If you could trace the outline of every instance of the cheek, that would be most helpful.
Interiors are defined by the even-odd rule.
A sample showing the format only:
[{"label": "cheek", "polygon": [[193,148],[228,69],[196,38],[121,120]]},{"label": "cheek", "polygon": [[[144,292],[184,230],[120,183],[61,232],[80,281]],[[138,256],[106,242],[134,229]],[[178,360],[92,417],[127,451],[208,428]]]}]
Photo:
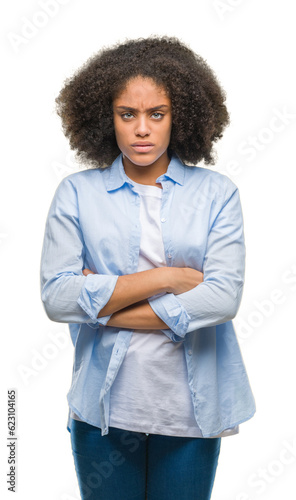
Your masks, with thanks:
[{"label": "cheek", "polygon": [[125,130],[122,130],[122,128],[118,127],[115,130],[115,134],[117,145],[120,150],[125,155],[128,149],[128,142]]},{"label": "cheek", "polygon": [[170,142],[171,134],[171,128],[173,127],[169,126],[166,130],[165,134],[165,138],[168,143]]},{"label": "cheek", "polygon": [[121,143],[123,140],[124,136],[124,132],[120,126],[120,124],[118,124],[117,120],[114,120],[114,130],[116,139],[118,143]]},{"label": "cheek", "polygon": [[172,121],[171,116],[168,116],[167,119],[167,121],[164,128],[164,134],[165,136],[170,138],[171,134],[172,126]]}]

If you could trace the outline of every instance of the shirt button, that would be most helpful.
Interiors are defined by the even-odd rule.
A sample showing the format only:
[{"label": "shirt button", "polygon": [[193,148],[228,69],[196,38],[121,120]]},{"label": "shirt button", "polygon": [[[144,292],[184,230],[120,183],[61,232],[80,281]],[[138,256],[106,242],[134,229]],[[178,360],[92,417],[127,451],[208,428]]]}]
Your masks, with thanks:
[{"label": "shirt button", "polygon": [[163,223],[166,222],[166,218],[161,218],[161,222]]},{"label": "shirt button", "polygon": [[192,355],[192,350],[188,350],[188,355],[192,356],[190,355]]}]

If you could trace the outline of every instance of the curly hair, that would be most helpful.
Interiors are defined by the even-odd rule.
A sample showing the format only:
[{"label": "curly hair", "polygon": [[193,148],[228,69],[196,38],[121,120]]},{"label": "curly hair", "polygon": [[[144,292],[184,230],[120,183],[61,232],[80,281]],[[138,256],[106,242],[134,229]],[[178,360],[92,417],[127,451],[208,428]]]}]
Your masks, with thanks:
[{"label": "curly hair", "polygon": [[111,165],[120,152],[115,138],[112,102],[125,88],[129,80],[137,76],[153,79],[156,84],[165,90],[172,103],[172,126],[169,150],[177,154],[184,163],[195,165],[202,160],[207,164],[214,164],[213,143],[222,137],[224,128],[229,124],[229,115],[225,104],[226,96],[215,75],[205,60],[176,38],[163,36],[129,40],[109,48],[104,48],[90,58],[69,78],[65,80],[64,85],[55,101],[57,114],[61,117],[63,132],[69,140],[71,149],[76,151],[77,160],[95,168],[103,168]]}]

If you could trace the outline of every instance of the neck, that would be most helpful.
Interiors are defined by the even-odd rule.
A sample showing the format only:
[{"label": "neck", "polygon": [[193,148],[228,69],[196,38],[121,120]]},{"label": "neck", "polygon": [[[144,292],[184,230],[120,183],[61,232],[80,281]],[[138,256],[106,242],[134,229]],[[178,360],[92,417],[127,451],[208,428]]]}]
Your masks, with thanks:
[{"label": "neck", "polygon": [[158,186],[156,187],[161,187],[160,183],[156,183],[156,179],[160,176],[164,174],[167,170],[170,160],[167,152],[153,163],[148,165],[137,165],[130,161],[130,159],[123,155],[123,164],[125,171],[126,175],[132,180],[140,184]]}]

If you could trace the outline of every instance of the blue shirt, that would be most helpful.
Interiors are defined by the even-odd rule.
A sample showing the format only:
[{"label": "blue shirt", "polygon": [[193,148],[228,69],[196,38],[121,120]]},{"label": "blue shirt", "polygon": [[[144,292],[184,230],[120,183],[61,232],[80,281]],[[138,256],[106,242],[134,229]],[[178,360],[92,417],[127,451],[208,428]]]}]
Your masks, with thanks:
[{"label": "blue shirt", "polygon": [[[242,296],[245,266],[245,250],[242,213],[238,189],[228,177],[206,168],[186,166],[173,154],[166,173],[157,178],[163,189],[161,211],[162,234],[167,266],[196,268],[204,273],[204,281],[190,291],[176,295],[169,293],[149,298],[149,302],[153,310],[169,327],[162,332],[173,342],[183,342],[188,372],[188,379],[196,420],[203,437],[212,437],[251,418],[255,412],[255,403],[233,325],[232,321],[238,310]],[[124,170],[121,154],[111,166],[104,169],[91,169],[75,173],[63,179],[57,189],[50,208],[46,224],[41,265],[41,282],[42,300],[48,317],[53,321],[69,323],[71,337],[75,348],[72,381],[67,397],[70,408],[82,419],[90,424],[101,428],[102,435],[108,434],[110,389],[129,346],[132,330],[105,326],[110,316],[97,318],[99,312],[111,298],[118,276],[137,272],[141,230],[139,218],[140,200]],[[96,274],[85,277],[82,273],[83,268],[89,268]],[[178,377],[178,366],[174,375]]]}]

